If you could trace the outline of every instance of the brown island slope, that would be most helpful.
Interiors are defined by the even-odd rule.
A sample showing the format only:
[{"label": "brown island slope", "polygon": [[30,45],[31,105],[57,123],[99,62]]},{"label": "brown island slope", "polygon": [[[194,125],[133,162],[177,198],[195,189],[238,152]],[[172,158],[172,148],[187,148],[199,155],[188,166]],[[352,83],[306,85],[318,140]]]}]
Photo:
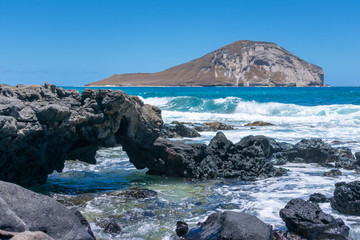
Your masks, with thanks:
[{"label": "brown island slope", "polygon": [[324,74],[322,68],[307,62],[287,51],[283,48],[274,43],[249,41],[244,40],[235,42],[209,53],[204,56],[180,65],[175,66],[160,72],[154,73],[116,74],[103,80],[87,84],[87,86],[102,86],[107,85],[130,86],[296,86],[300,87],[307,86],[323,86]]}]

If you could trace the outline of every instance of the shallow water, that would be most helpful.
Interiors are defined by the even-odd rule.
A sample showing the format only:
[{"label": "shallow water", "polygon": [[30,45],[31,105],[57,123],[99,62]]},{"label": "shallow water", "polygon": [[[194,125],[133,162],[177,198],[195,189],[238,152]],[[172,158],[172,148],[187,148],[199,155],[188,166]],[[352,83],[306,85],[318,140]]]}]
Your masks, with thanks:
[{"label": "shallow water", "polygon": [[[224,180],[190,181],[182,179],[146,175],[146,170],[136,170],[120,147],[98,150],[96,166],[74,161],[68,161],[63,172],[51,174],[47,184],[34,190],[48,194],[60,200],[76,205],[90,222],[96,236],[100,239],[170,239],[174,235],[176,222],[183,219],[194,227],[198,221],[202,221],[212,212],[230,210],[245,212],[256,215],[265,222],[283,230],[285,225],[279,216],[279,211],[290,199],[298,197],[308,199],[310,194],[319,192],[332,197],[336,182],[357,180],[359,176],[353,171],[342,170],[343,176],[331,178],[321,176],[330,169],[310,164],[289,164],[284,167],[290,170],[287,176],[260,180],[253,182],[244,182],[236,180]],[[130,94],[142,96],[144,102],[161,107],[164,122],[169,123],[174,120],[189,122],[221,121],[235,126],[235,130],[223,131],[229,139],[235,142],[248,135],[263,135],[294,144],[304,138],[320,138],[329,143],[336,140],[341,142],[337,147],[349,147],[353,152],[360,151],[360,142],[358,137],[360,133],[360,88],[354,88],[229,88],[121,88]],[[158,198],[140,201],[127,201],[123,198],[109,195],[108,192],[127,189],[131,187],[147,188],[158,192]],[[319,204],[324,211],[342,219],[351,227],[351,239],[360,239],[360,217],[347,216],[332,210],[329,203]],[[112,235],[102,232],[103,225],[110,220],[116,220],[124,230],[118,235]],[[270,122],[276,126],[250,128],[243,125],[258,120]],[[189,141],[208,143],[216,132],[203,132],[201,137]]]}]

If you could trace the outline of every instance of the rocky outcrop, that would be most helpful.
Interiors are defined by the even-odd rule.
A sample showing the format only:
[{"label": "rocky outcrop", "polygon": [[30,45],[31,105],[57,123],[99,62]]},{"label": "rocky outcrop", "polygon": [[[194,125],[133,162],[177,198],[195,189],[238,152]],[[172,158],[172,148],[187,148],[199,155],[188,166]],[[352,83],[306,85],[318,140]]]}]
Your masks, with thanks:
[{"label": "rocky outcrop", "polygon": [[88,84],[89,86],[108,85],[135,86],[301,86],[323,86],[324,73],[320,67],[309,63],[292,54],[274,43],[249,41],[237,41],[214,51],[202,57],[180,65],[173,67],[161,72],[153,73],[126,74],[114,75],[106,79]]},{"label": "rocky outcrop", "polygon": [[[78,240],[93,240],[95,238],[86,220],[78,211],[69,209],[52,198],[38,194],[11,183],[0,181],[0,230],[18,233],[28,231],[40,231],[45,233],[54,239],[65,240],[71,239]],[[23,233],[29,235],[33,235],[30,233]],[[26,239],[21,237],[15,239]],[[14,234],[16,238],[18,236]]]},{"label": "rocky outcrop", "polygon": [[185,235],[185,240],[206,240],[211,239],[218,240],[216,239],[253,240],[272,240],[272,229],[268,225],[264,223],[256,217],[245,213],[226,211],[222,213],[213,213],[207,218],[205,222],[201,223],[199,227],[195,229],[190,230],[189,233]]},{"label": "rocky outcrop", "polygon": [[335,188],[336,186],[334,193],[334,197],[330,199],[332,208],[340,212],[345,214],[356,215],[360,216],[360,181],[354,181],[352,182],[346,183],[344,182],[336,183]]},{"label": "rocky outcrop", "polygon": [[7,85],[0,85],[0,179],[26,186],[45,183],[48,175],[55,171],[61,171],[64,166],[64,161],[70,159],[76,159],[90,163],[95,163],[95,154],[99,147],[111,147],[121,143],[125,151],[130,152],[130,161],[132,161],[131,152],[137,152],[146,151],[152,148],[152,144],[159,135],[162,123],[160,109],[144,104],[138,97],[130,96],[121,91],[103,90],[98,91],[86,89],[81,94],[74,90],[64,90],[53,85],[45,84],[45,86],[36,85],[11,87]]},{"label": "rocky outcrop", "polygon": [[284,208],[280,210],[280,216],[286,224],[288,230],[308,239],[320,240],[321,239],[346,240],[349,233],[349,227],[344,224],[343,220],[339,219],[336,219],[332,216],[323,212],[319,206],[315,203],[308,202],[302,199],[292,199]]},{"label": "rocky outcrop", "polygon": [[152,159],[147,162],[147,166],[149,170],[148,174],[165,175],[192,178],[197,178],[204,179],[220,177],[229,178],[240,178],[246,180],[254,180],[259,177],[264,178],[284,175],[287,170],[280,168],[275,168],[268,158],[275,152],[282,150],[281,146],[274,140],[261,136],[249,136],[244,138],[239,142],[235,144],[228,140],[222,132],[218,132],[208,145],[195,143],[186,144],[182,142],[170,141],[166,139],[158,138],[154,144],[151,155]]}]

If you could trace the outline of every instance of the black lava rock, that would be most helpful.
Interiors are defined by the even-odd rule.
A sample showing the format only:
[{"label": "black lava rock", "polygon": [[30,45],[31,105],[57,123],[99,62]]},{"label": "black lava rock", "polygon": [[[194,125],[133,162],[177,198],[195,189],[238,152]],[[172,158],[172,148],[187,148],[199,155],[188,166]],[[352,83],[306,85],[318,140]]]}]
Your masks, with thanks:
[{"label": "black lava rock", "polygon": [[176,232],[177,236],[181,237],[187,234],[189,230],[188,225],[187,223],[182,221],[178,221],[176,224]]},{"label": "black lava rock", "polygon": [[117,223],[113,221],[108,223],[107,223],[104,229],[104,232],[112,234],[117,234],[121,233],[122,229],[120,225]]},{"label": "black lava rock", "polygon": [[354,182],[347,183],[343,182],[337,183],[335,185],[334,197],[332,198],[331,199],[331,204],[332,208],[340,212],[345,214],[356,215],[360,216],[360,181],[352,181]]},{"label": "black lava rock", "polygon": [[331,201],[323,194],[319,193],[313,193],[315,194],[311,194],[309,198],[309,201],[315,203],[323,203]]},{"label": "black lava rock", "polygon": [[333,169],[329,171],[324,173],[323,176],[330,177],[334,177],[341,176],[342,174],[342,172],[338,169]]},{"label": "black lava rock", "polygon": [[200,227],[190,230],[188,234],[185,237],[186,240],[218,240],[222,239],[243,240],[272,240],[272,229],[268,225],[264,223],[256,217],[248,214],[236,212],[226,211],[222,213],[214,213],[209,216],[206,221],[200,224]]},{"label": "black lava rock", "polygon": [[341,219],[336,219],[332,216],[323,212],[318,204],[309,202],[302,199],[292,199],[284,208],[280,210],[280,216],[286,224],[289,231],[297,234],[305,238],[317,240],[323,239],[342,240],[346,240],[349,233],[349,227],[345,225]]}]

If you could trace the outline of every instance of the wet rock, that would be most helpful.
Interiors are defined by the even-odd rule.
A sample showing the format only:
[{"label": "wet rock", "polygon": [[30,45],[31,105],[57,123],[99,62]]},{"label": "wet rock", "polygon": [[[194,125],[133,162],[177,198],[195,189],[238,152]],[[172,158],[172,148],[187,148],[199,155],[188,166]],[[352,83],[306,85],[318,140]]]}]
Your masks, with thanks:
[{"label": "wet rock", "polygon": [[192,240],[225,239],[258,240],[272,240],[272,232],[271,228],[256,217],[245,213],[234,212],[228,211],[220,213],[213,213],[207,218],[205,222],[201,223],[199,227],[195,229],[190,230],[188,234],[184,235],[186,240]]},{"label": "wet rock", "polygon": [[313,193],[315,194],[311,194],[309,198],[309,201],[315,203],[323,203],[331,201],[323,194],[319,193]]},{"label": "wet rock", "polygon": [[157,192],[154,191],[149,189],[135,188],[130,188],[123,191],[116,191],[108,193],[110,195],[123,197],[127,199],[128,200],[147,199],[157,198]]},{"label": "wet rock", "polygon": [[218,132],[208,145],[202,144],[185,144],[181,142],[177,142],[159,138],[154,145],[153,153],[155,165],[150,168],[149,174],[177,176],[192,178],[204,179],[220,177],[227,178],[240,178],[246,180],[254,180],[258,177],[262,178],[278,176],[286,174],[286,169],[275,168],[268,159],[274,152],[282,150],[280,146],[275,140],[267,138],[263,136],[249,136],[242,139],[239,143],[235,144],[228,140],[222,132]]},{"label": "wet rock", "polygon": [[348,183],[342,182],[336,183],[335,186],[334,196],[331,200],[331,204],[332,208],[340,212],[341,213],[353,215],[360,215],[360,181],[354,181]]},{"label": "wet rock", "polygon": [[202,136],[196,131],[196,130],[190,127],[180,123],[179,123],[175,125],[164,124],[162,127],[161,133],[161,137],[171,138],[186,137],[193,138]]},{"label": "wet rock", "polygon": [[32,232],[28,231],[24,231],[26,232],[19,233],[17,234],[9,240],[55,240],[43,232],[39,231]]},{"label": "wet rock", "polygon": [[305,238],[303,238],[298,235],[287,231],[275,230],[273,232],[273,240],[308,240]]},{"label": "wet rock", "polygon": [[182,221],[178,221],[176,224],[176,232],[177,236],[181,237],[187,234],[189,230],[188,225],[187,223]]},{"label": "wet rock", "polygon": [[293,199],[287,203],[286,207],[280,210],[280,216],[286,224],[289,231],[299,235],[305,238],[312,239],[325,239],[342,240],[346,240],[349,233],[349,227],[345,225],[341,219],[336,219],[332,216],[323,212],[318,204],[309,202],[302,199]]},{"label": "wet rock", "polygon": [[120,225],[117,223],[113,221],[108,223],[107,223],[104,229],[104,232],[112,234],[117,234],[121,233],[122,229]]},{"label": "wet rock", "polygon": [[245,124],[244,126],[274,126],[274,124],[262,121],[256,121],[254,122]]},{"label": "wet rock", "polygon": [[338,169],[333,169],[329,171],[324,173],[323,176],[330,177],[334,177],[341,176],[342,174],[342,172]]},{"label": "wet rock", "polygon": [[352,170],[356,165],[356,161],[354,156],[349,148],[339,148],[341,149],[336,149],[335,154],[335,167],[338,168],[342,168]]},{"label": "wet rock", "polygon": [[6,181],[13,182],[23,186],[29,186],[45,183],[48,175],[55,170],[59,172],[63,169],[65,160],[73,160],[77,159],[89,163],[95,163],[95,153],[101,147],[111,147],[117,145],[123,145],[123,149],[127,152],[131,162],[138,168],[144,168],[144,157],[156,139],[159,135],[162,122],[160,109],[143,103],[138,97],[130,96],[121,91],[105,90],[95,90],[85,89],[81,94],[74,90],[66,90],[47,83],[43,86],[37,85],[12,87],[7,85],[0,85],[0,179]]},{"label": "wet rock", "polygon": [[33,192],[11,183],[0,181],[0,229],[5,231],[20,232],[31,230],[32,231],[39,231],[46,232],[46,234],[55,239],[64,240],[70,239],[87,240],[95,239],[91,231],[90,226],[85,224],[83,216],[78,212],[69,209],[52,198],[42,195]]},{"label": "wet rock", "polygon": [[233,126],[232,125],[228,125],[220,122],[205,122],[204,125],[209,127],[209,129],[213,131],[224,130],[234,130]]}]

